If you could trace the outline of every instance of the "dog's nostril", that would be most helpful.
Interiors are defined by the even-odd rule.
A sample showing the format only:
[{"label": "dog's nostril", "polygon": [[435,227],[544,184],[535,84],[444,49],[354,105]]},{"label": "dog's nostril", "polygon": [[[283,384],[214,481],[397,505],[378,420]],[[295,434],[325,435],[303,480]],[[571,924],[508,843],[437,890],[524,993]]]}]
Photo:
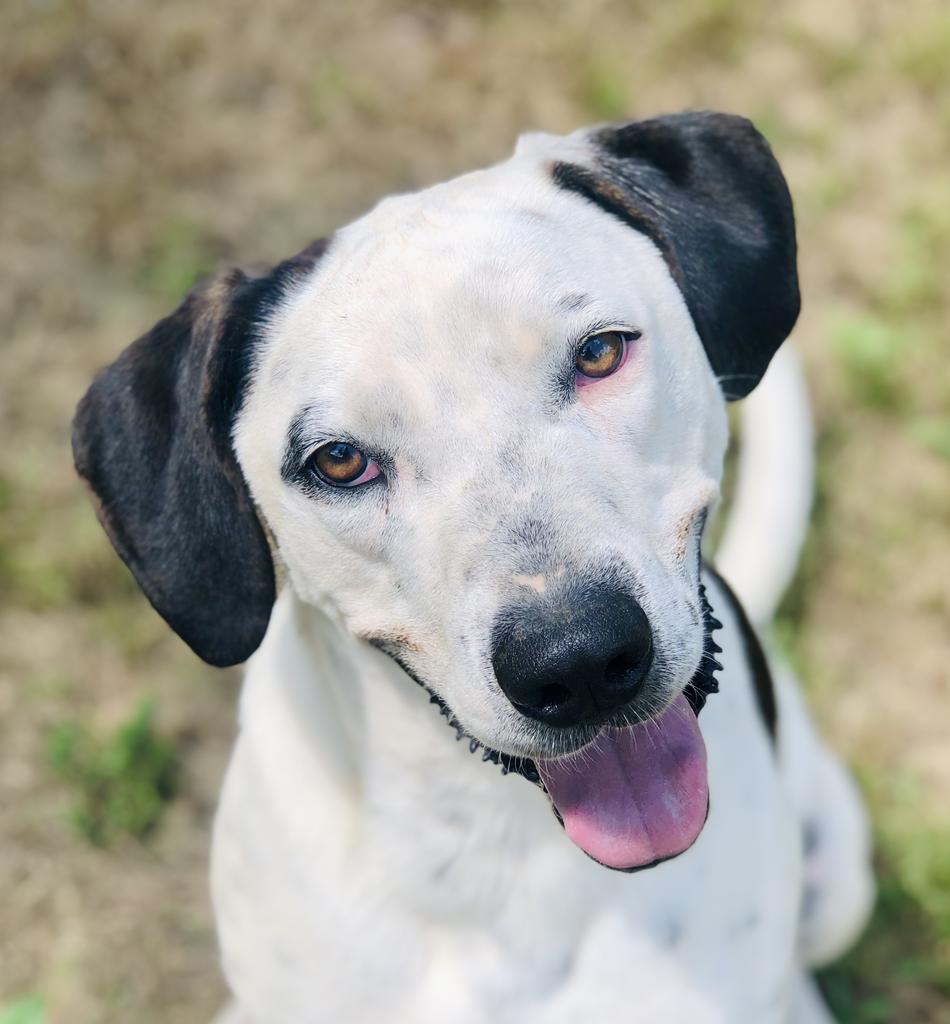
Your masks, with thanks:
[{"label": "dog's nostril", "polygon": [[650,669],[653,659],[652,640],[648,632],[635,643],[630,643],[621,651],[606,663],[604,670],[604,690],[616,700],[630,699],[636,692]]},{"label": "dog's nostril", "polygon": [[624,681],[628,674],[638,669],[642,660],[638,653],[630,652],[622,652],[607,663],[604,673],[606,681],[610,684],[620,683]]},{"label": "dog's nostril", "polygon": [[571,692],[564,686],[556,684],[546,684],[541,687],[538,693],[538,706],[545,707],[555,708],[565,704],[571,700],[572,696]]}]

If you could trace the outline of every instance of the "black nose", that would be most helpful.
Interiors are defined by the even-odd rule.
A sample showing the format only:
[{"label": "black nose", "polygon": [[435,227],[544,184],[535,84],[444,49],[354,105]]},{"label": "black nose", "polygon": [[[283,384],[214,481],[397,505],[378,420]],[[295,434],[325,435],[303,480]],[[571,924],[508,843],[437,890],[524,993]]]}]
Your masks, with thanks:
[{"label": "black nose", "polygon": [[598,587],[553,603],[542,601],[514,609],[502,616],[496,634],[492,662],[499,685],[514,706],[523,714],[551,725],[565,726],[601,720],[631,700],[649,670],[654,650],[648,619],[638,602],[625,592]]}]

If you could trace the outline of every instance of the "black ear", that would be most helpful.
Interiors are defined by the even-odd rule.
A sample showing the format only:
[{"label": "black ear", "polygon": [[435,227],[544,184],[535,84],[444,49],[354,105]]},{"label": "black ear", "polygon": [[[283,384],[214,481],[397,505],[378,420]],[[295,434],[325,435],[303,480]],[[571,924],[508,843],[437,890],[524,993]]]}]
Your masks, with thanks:
[{"label": "black ear", "polygon": [[98,376],[78,406],[73,426],[73,448],[76,468],[95,494],[99,520],[155,609],[200,657],[213,665],[226,666],[246,660],[264,637],[275,595],[275,577],[269,546],[232,448],[231,431],[253,363],[257,326],[291,281],[313,266],[325,246],[319,242],[265,276],[254,278],[234,269],[191,292],[177,310],[132,344]]},{"label": "black ear", "polygon": [[796,240],[792,203],[783,175],[765,139],[744,118],[709,112],[690,112],[595,129],[589,136],[597,157],[593,169],[560,162],[552,169],[557,185],[580,194],[649,237],[658,245],[681,291],[712,366],[728,399],[745,397],[761,379],[773,355],[795,324],[800,306],[796,264]]}]

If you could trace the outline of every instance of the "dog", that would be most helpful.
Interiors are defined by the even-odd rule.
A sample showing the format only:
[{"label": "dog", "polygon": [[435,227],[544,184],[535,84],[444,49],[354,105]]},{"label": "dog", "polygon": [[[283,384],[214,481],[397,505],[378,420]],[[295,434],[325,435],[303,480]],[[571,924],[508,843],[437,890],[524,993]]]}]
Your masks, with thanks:
[{"label": "dog", "polygon": [[[851,780],[815,734],[787,669],[772,674],[743,604],[699,553],[704,526],[717,501],[727,441],[726,405],[757,386],[799,314],[794,215],[786,183],[765,139],[744,118],[709,112],[689,112],[560,135],[528,134],[506,162],[418,192],[384,199],[367,215],[267,272],[226,271],[200,287],[97,377],[77,409],[72,446],[106,532],[158,613],[210,665],[248,664],[240,705],[240,728],[214,826],[212,888],[224,970],[235,999],[226,1019],[244,1024],[669,1022],[764,1024],[830,1021],[809,971],[841,953],[864,925],[872,895],[867,821]],[[765,622],[795,562],[810,495],[809,418],[787,348],[747,407],[742,478],[720,565]]]}]

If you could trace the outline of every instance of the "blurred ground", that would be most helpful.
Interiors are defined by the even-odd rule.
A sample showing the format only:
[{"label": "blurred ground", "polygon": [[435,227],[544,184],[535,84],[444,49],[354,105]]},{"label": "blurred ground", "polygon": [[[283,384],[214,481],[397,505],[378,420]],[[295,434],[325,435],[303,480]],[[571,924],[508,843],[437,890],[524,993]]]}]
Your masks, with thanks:
[{"label": "blurred ground", "polygon": [[[950,630],[950,374],[947,353],[950,247],[950,9],[938,0],[825,0],[517,3],[282,0],[199,5],[179,0],[35,0],[0,6],[0,612],[0,1020],[71,1022],[203,1023],[222,998],[205,884],[208,827],[231,736],[237,678],[201,667],[157,620],[114,557],[71,470],[67,441],[70,412],[94,370],[172,306],[195,277],[220,262],[280,259],[393,190],[409,189],[506,155],[517,133],[696,106],[733,110],[753,117],[777,149],[797,202],[805,306],[796,336],[811,374],[820,432],[820,497],[810,549],[775,636],[806,677],[814,706],[829,736],[855,766],[875,813],[883,894],[874,927],[856,952],[823,979],[843,1021],[950,1021],[950,676],[947,665]],[[157,734],[172,745],[178,764],[177,793],[145,841],[124,837],[98,848],[70,823],[77,791],[48,747],[64,727],[107,738],[150,694],[155,700]]]}]

